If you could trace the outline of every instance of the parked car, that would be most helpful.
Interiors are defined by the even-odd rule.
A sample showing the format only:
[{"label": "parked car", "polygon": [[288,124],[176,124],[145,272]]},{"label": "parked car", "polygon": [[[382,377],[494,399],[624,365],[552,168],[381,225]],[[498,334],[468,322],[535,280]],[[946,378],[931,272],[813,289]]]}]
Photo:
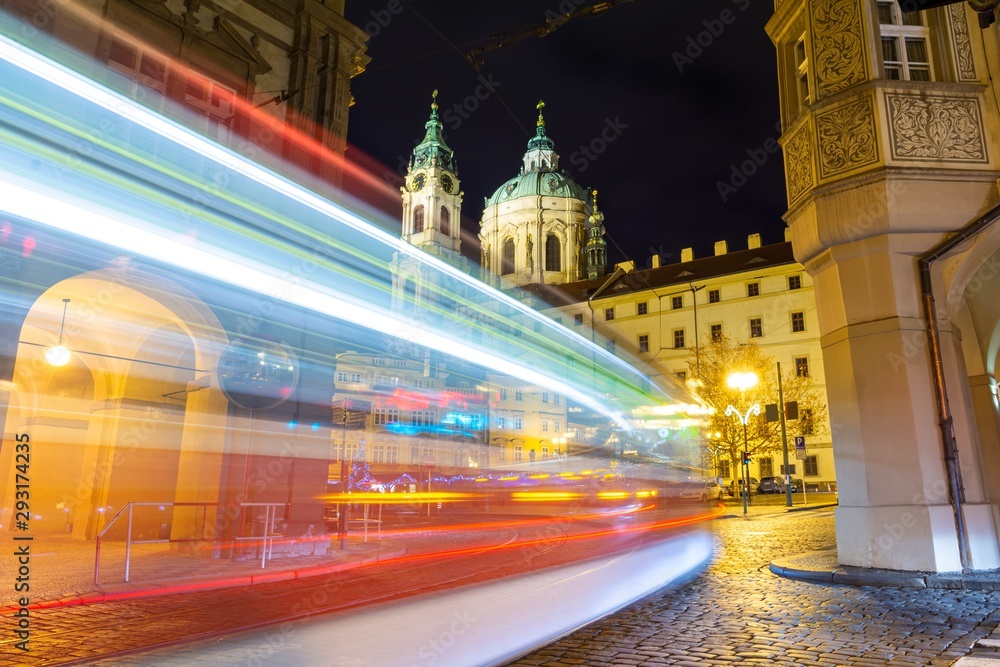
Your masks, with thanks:
[{"label": "parked car", "polygon": [[689,499],[705,501],[717,501],[721,500],[723,492],[723,488],[713,479],[691,481],[679,492],[678,497],[685,499]]},{"label": "parked car", "polygon": [[760,483],[757,485],[756,492],[760,494],[781,493],[785,493],[785,485],[784,478],[780,476],[769,476],[761,479]]},{"label": "parked car", "polygon": [[[730,486],[730,493],[734,496],[742,496],[743,484],[742,478],[737,480],[732,484]],[[759,484],[759,480],[754,477],[750,477],[748,487],[751,492],[757,488]]]}]

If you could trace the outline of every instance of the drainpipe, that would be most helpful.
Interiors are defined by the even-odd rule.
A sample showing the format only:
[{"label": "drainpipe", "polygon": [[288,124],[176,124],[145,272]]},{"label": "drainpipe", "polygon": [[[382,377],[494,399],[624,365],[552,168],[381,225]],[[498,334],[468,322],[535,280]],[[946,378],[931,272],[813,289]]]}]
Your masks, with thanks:
[{"label": "drainpipe", "polygon": [[967,530],[962,506],[965,502],[964,486],[958,461],[958,450],[945,382],[939,331],[937,321],[931,274],[931,263],[990,226],[1000,218],[1000,204],[964,227],[956,233],[933,247],[918,258],[922,301],[927,328],[939,424],[941,431],[950,501],[954,511],[961,566],[964,573],[971,569]]}]

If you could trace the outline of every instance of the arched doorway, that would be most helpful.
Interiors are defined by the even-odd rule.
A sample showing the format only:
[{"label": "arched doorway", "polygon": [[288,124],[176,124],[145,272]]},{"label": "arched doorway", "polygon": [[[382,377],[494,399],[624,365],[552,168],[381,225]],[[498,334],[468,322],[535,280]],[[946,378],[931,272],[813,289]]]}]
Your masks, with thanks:
[{"label": "arched doorway", "polygon": [[[212,370],[229,339],[211,309],[180,286],[164,278],[133,269],[116,267],[82,274],[54,284],[33,303],[20,330],[5,431],[27,436],[31,443],[31,528],[38,532],[72,532],[77,538],[92,538],[126,502],[170,502],[180,500],[218,500],[228,402],[216,386]],[[0,457],[5,508],[14,508],[14,448],[6,448]],[[70,351],[69,362],[57,367],[46,361],[45,350],[61,340]],[[172,524],[167,507],[161,516],[146,515],[136,526],[145,533]],[[10,516],[3,516],[3,526],[11,525]]]}]

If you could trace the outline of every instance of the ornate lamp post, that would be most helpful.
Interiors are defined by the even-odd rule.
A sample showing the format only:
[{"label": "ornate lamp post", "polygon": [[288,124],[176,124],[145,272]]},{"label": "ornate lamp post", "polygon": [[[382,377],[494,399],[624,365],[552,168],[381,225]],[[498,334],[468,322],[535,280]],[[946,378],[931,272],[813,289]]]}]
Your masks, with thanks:
[{"label": "ornate lamp post", "polygon": [[[744,438],[744,447],[742,461],[743,490],[743,512],[746,516],[748,509],[749,479],[749,470],[747,458],[748,450],[748,441],[747,424],[751,415],[760,415],[761,409],[759,403],[752,403],[744,413],[731,404],[726,407],[725,416],[737,416],[743,426]],[[758,381],[757,375],[751,372],[737,372],[730,375],[727,379],[727,385],[732,388],[740,390],[742,396],[746,390],[756,385]]]}]

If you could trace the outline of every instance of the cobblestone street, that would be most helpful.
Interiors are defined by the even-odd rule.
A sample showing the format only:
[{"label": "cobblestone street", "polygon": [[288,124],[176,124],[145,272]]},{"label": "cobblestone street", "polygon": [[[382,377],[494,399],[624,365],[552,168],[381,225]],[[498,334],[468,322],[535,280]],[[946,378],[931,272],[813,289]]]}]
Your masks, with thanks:
[{"label": "cobblestone street", "polygon": [[816,584],[782,578],[769,571],[768,563],[777,558],[829,547],[835,543],[833,509],[766,513],[755,507],[746,518],[735,505],[729,509],[740,516],[718,520],[718,552],[706,573],[688,584],[658,594],[516,661],[513,665],[663,665],[704,666],[746,664],[793,666],[819,665],[873,667],[884,665],[949,665],[969,653],[972,643],[989,635],[1000,622],[1000,595],[995,591],[861,587]]}]

